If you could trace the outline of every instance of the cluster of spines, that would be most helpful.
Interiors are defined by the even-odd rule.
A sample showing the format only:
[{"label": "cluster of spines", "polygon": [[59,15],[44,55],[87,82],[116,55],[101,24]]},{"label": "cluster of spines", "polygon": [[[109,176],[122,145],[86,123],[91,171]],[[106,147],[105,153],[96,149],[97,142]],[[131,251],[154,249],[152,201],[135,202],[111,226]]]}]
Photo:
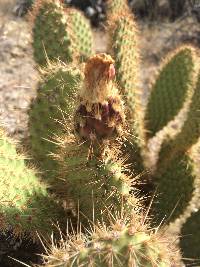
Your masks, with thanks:
[{"label": "cluster of spines", "polygon": [[120,200],[123,199],[127,210],[130,210],[132,206],[139,207],[138,200],[134,195],[130,195],[131,187],[133,181],[125,173],[126,168],[123,165],[122,161],[120,158],[118,149],[110,148],[104,145],[93,147],[88,143],[83,143],[72,135],[70,136],[64,137],[60,144],[60,147],[57,152],[56,159],[59,163],[59,169],[58,178],[53,185],[54,191],[61,199],[72,199],[76,207],[76,211],[80,213],[80,217],[83,218],[81,222],[93,221],[95,222],[104,218],[103,212],[104,212],[108,206],[111,210],[120,210]]},{"label": "cluster of spines", "polygon": [[141,219],[138,214],[135,213],[129,214],[130,218],[123,214],[115,218],[115,215],[112,215],[110,226],[108,228],[103,222],[93,227],[94,228],[88,237],[84,236],[81,234],[70,238],[66,241],[62,240],[59,246],[53,245],[47,248],[49,255],[44,255],[44,266],[74,266],[78,267],[83,266],[111,267],[130,266],[147,266],[151,267],[156,266],[160,267],[181,266],[179,251],[174,244],[174,240],[167,237],[163,231],[149,229],[148,226],[143,224]]}]

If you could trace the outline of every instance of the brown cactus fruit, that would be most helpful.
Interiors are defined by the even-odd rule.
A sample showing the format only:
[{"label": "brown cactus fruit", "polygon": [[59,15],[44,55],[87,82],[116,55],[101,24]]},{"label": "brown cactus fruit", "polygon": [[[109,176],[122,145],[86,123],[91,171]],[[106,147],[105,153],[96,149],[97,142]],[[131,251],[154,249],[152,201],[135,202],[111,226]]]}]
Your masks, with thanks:
[{"label": "brown cactus fruit", "polygon": [[85,72],[84,70],[85,77],[83,86],[80,91],[78,98],[78,105],[75,114],[75,130],[83,139],[88,140],[100,140],[104,138],[108,138],[116,134],[120,134],[124,125],[125,118],[123,108],[123,104],[117,88],[114,82],[115,74],[114,60],[108,55],[102,53],[91,57],[87,62],[85,66]]}]

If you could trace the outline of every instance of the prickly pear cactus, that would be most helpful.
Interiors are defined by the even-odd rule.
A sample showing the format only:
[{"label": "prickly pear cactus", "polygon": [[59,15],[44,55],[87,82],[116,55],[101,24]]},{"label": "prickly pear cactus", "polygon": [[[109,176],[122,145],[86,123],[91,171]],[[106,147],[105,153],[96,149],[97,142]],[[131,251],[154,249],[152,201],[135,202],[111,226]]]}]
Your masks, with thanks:
[{"label": "prickly pear cactus", "polygon": [[200,262],[199,258],[200,254],[200,248],[199,244],[200,240],[200,210],[197,210],[199,211],[193,213],[190,218],[186,221],[181,230],[181,237],[180,246],[183,253],[183,259],[184,257],[187,263],[187,258],[188,260],[188,264],[192,261],[188,259],[192,259],[195,265],[193,266],[199,266]]},{"label": "prickly pear cactus", "polygon": [[[44,236],[51,233],[53,226],[53,220],[62,219],[64,215],[64,212],[60,206],[51,195],[48,194],[46,185],[40,181],[35,171],[25,165],[25,157],[17,153],[14,142],[11,140],[0,130],[0,189],[0,230],[5,231],[11,228],[16,236],[19,236],[27,234],[34,238],[37,236],[36,231]],[[60,225],[62,225],[63,220],[62,220]]]},{"label": "prickly pear cactus", "polygon": [[34,59],[38,64],[43,66],[47,64],[48,60],[54,60],[59,59],[64,62],[72,62],[73,58],[76,52],[75,49],[75,44],[73,38],[73,34],[68,23],[66,14],[62,5],[59,0],[36,0],[33,7],[30,17],[32,21],[33,41],[32,46],[33,44]]},{"label": "prickly pear cactus", "polygon": [[[135,204],[135,208],[139,207],[138,201],[134,196],[130,195],[132,181],[129,176],[124,173],[126,169],[123,165],[123,161],[119,159],[119,157],[117,149],[106,147],[104,145],[95,148],[74,138],[74,136],[67,136],[60,145],[60,149],[58,150],[57,159],[60,164],[60,173],[56,176],[60,179],[56,179],[52,187],[54,191],[62,200],[68,199],[74,202],[77,213],[80,213],[81,223],[85,225],[92,221],[95,222],[104,218],[105,223],[107,220],[104,214],[105,214],[108,206],[110,208],[110,212],[114,210],[115,212],[121,210],[120,198],[123,198],[127,210],[130,210]],[[91,151],[92,147],[94,151]]]},{"label": "prickly pear cactus", "polygon": [[80,61],[84,61],[94,53],[93,50],[93,38],[91,28],[91,26],[89,22],[80,11],[76,10],[77,9],[68,8],[66,11],[69,18],[69,24],[74,36],[74,40],[76,45],[76,48],[79,53]]},{"label": "prickly pear cactus", "polygon": [[115,16],[125,11],[126,12],[130,12],[128,5],[128,1],[124,0],[106,0],[106,6],[108,21],[114,16]]},{"label": "prickly pear cactus", "polygon": [[154,179],[154,183],[157,188],[157,196],[153,204],[155,211],[156,217],[159,223],[165,216],[167,221],[173,221],[177,218],[182,215],[187,207],[193,196],[194,190],[195,189],[194,184],[195,176],[193,172],[193,165],[194,163],[188,154],[183,155],[179,154],[164,168],[155,174],[153,178]]},{"label": "prickly pear cactus", "polygon": [[166,140],[162,146],[160,153],[160,164],[165,164],[166,161],[171,160],[178,154],[180,153],[184,153],[186,151],[193,145],[197,142],[200,135],[200,116],[199,112],[200,96],[200,74],[199,72],[192,92],[192,96],[189,105],[186,118],[185,119],[183,125],[181,129],[176,136],[172,139]]},{"label": "prickly pear cactus", "polygon": [[[133,182],[134,172],[130,172],[126,166],[127,158],[125,153],[129,153],[128,163],[136,165],[136,175],[145,172],[149,196],[153,184],[153,192],[157,188],[156,199],[152,206],[154,221],[159,222],[167,215],[166,224],[181,217],[196,193],[195,182],[196,176],[193,171],[195,163],[191,160],[190,149],[200,136],[199,127],[199,69],[198,50],[189,45],[178,48],[165,60],[152,86],[150,96],[144,110],[139,85],[139,60],[137,28],[134,18],[130,13],[126,0],[108,1],[108,10],[110,41],[109,50],[115,60],[105,54],[90,57],[85,66],[83,84],[80,73],[71,68],[59,64],[46,70],[36,99],[33,103],[30,112],[30,123],[29,127],[33,153],[51,186],[51,190],[61,202],[71,201],[75,204],[80,223],[103,221],[103,226],[96,229],[89,239],[73,237],[59,249],[51,250],[52,256],[46,258],[47,266],[57,265],[74,266],[156,266],[182,266],[171,242],[163,237],[163,232],[151,231],[146,225],[146,220],[141,218],[135,211],[141,212],[142,200],[134,196],[135,186]],[[66,62],[78,59],[85,59],[91,54],[91,36],[88,25],[84,24],[81,15],[73,10],[64,11],[59,1],[38,0],[33,12],[34,16],[35,45],[39,54],[46,50],[37,62],[45,65],[48,58],[55,60],[59,58]],[[125,217],[120,222],[109,220],[116,214],[125,211],[132,218],[126,222]],[[178,118],[182,114],[180,126],[171,133],[169,125]],[[158,147],[150,146],[152,139]],[[187,246],[181,243],[188,256]],[[200,257],[197,252],[194,248],[194,257]],[[77,87],[81,88],[75,95],[74,91]],[[151,164],[151,154],[154,158],[154,164]],[[144,182],[143,177],[140,176],[142,187]],[[45,33],[51,29],[52,35]],[[54,158],[48,155],[54,153]]]},{"label": "prickly pear cactus", "polygon": [[156,79],[152,88],[152,91],[146,108],[146,112],[145,117],[147,133],[149,137],[153,136],[160,130],[171,120],[173,120],[182,107],[184,103],[192,93],[196,85],[197,79],[197,70],[198,66],[197,61],[197,54],[194,48],[189,46],[182,46],[173,52],[166,58]]},{"label": "prickly pear cactus", "polygon": [[[63,193],[63,198],[70,197],[76,202],[78,201],[78,207],[81,214],[91,220],[101,220],[100,216],[106,206],[110,206],[115,202],[115,209],[121,209],[117,205],[118,198],[122,197],[128,200],[126,203],[136,201],[128,195],[131,188],[131,182],[125,172],[117,147],[115,149],[114,139],[121,134],[124,124],[124,120],[123,103],[113,81],[115,71],[112,58],[105,54],[101,54],[93,56],[89,59],[85,66],[85,77],[84,82],[78,96],[78,100],[74,118],[75,129],[77,137],[73,135],[65,136],[60,144],[60,148],[57,153],[57,159],[60,164],[60,179],[55,183],[54,188],[56,188],[55,192],[59,192],[59,196]],[[111,140],[112,145],[108,143]]]},{"label": "prickly pear cactus", "polygon": [[65,8],[59,0],[54,1],[52,0],[36,0],[33,6],[33,9],[30,16],[32,22],[33,42],[33,48],[34,56],[35,60],[38,64],[43,66],[47,64],[49,60],[56,60],[58,59],[66,63],[71,62],[76,59],[82,61],[89,57],[93,51],[92,44],[93,40],[91,28],[89,22],[82,13],[74,9],[69,8]]},{"label": "prickly pear cactus", "polygon": [[106,227],[104,224],[95,226],[89,237],[86,237],[81,234],[71,238],[67,241],[62,241],[60,247],[53,245],[48,249],[49,255],[44,256],[44,266],[72,266],[81,267],[79,266],[116,267],[125,266],[152,267],[156,266],[163,267],[181,266],[179,251],[175,246],[172,239],[164,235],[162,231],[156,233],[138,220],[139,216],[133,213],[131,218],[125,216],[121,218],[113,219],[109,227]]},{"label": "prickly pear cactus", "polygon": [[74,99],[78,88],[81,82],[82,76],[81,72],[74,67],[68,67],[64,64],[59,62],[57,63],[51,64],[46,68],[41,70],[41,80],[38,85],[37,97],[32,103],[29,112],[29,123],[30,143],[32,154],[35,160],[47,179],[54,176],[57,164],[48,154],[54,153],[57,147],[55,140],[58,136],[67,130],[67,126],[62,126],[61,123],[64,120],[65,125],[69,125],[70,117],[75,105]]}]

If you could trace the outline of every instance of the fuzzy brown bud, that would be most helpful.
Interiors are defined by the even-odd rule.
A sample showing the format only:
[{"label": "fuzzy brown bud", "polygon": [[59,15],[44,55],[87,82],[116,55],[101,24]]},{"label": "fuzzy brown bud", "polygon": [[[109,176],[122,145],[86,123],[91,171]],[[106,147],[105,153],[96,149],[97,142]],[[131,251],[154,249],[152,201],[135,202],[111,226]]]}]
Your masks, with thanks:
[{"label": "fuzzy brown bud", "polygon": [[80,91],[78,98],[78,105],[77,109],[75,113],[75,128],[81,137],[85,139],[91,139],[91,140],[108,138],[116,134],[120,134],[122,128],[124,124],[125,119],[122,101],[117,88],[114,83],[115,73],[114,61],[109,55],[103,54],[99,54],[90,58],[87,62],[85,66],[85,77],[83,86]]}]

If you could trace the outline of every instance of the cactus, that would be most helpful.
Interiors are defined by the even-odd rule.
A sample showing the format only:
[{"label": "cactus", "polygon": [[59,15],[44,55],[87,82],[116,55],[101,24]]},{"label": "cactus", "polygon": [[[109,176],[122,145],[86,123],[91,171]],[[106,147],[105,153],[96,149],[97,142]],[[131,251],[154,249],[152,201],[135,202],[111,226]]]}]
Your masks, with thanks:
[{"label": "cactus", "polygon": [[92,35],[90,26],[86,19],[80,12],[69,9],[65,10],[61,3],[61,1],[57,0],[56,1],[50,0],[37,0],[34,4],[30,17],[32,22],[33,28],[33,43],[34,57],[36,62],[40,65],[45,66],[49,60],[54,60],[59,59],[64,62],[68,63],[73,61],[74,57],[81,60],[88,57],[92,51]]},{"label": "cactus", "polygon": [[[112,55],[115,60],[116,74],[116,78],[117,82],[120,86],[121,91],[120,91],[124,99],[126,105],[125,106],[127,110],[127,120],[129,123],[130,134],[128,141],[125,145],[125,151],[130,154],[133,160],[134,164],[134,169],[139,175],[143,170],[143,161],[141,155],[143,148],[145,145],[145,135],[143,119],[143,112],[141,92],[139,89],[138,80],[139,82],[139,69],[140,61],[139,57],[137,25],[136,24],[133,16],[129,13],[125,7],[124,8],[115,12],[115,16],[110,15],[111,19],[109,22],[110,44],[109,49]],[[115,5],[115,1],[112,1],[112,3],[109,2],[110,8]],[[124,1],[118,1],[122,4],[126,5]],[[116,0],[116,6],[118,3]]]},{"label": "cactus", "polygon": [[196,264],[195,266],[199,266],[200,246],[199,247],[200,233],[199,229],[200,221],[200,210],[197,210],[199,211],[193,213],[190,218],[186,221],[182,228],[181,233],[180,247],[183,252],[183,258],[184,256],[186,263],[188,258],[188,263],[191,262],[192,259],[195,265]]},{"label": "cactus", "polygon": [[62,240],[60,246],[53,245],[47,248],[49,254],[43,257],[44,266],[77,266],[75,267],[84,266],[110,267],[129,266],[145,266],[151,267],[156,266],[160,267],[181,266],[179,251],[174,244],[172,239],[166,236],[162,230],[158,231],[154,231],[153,229],[149,229],[148,226],[141,223],[141,219],[137,214],[133,213],[127,216],[123,214],[123,215],[113,219],[109,227],[100,224],[95,226],[89,237],[84,236],[81,234],[75,237],[73,236],[66,241]]},{"label": "cactus", "polygon": [[[57,219],[63,219],[64,211],[52,196],[48,194],[47,185],[41,182],[34,170],[29,167],[26,167],[25,162],[25,157],[17,153],[14,142],[4,134],[2,130],[0,130],[0,188],[1,186],[0,195],[0,230],[5,231],[9,229],[13,229],[13,233],[17,236],[22,236],[27,234],[33,238],[36,238],[36,231],[44,236],[51,233],[54,228],[52,223]],[[60,224],[62,227],[63,220],[61,220]]]},{"label": "cactus", "polygon": [[[95,230],[89,237],[78,238],[74,236],[59,249],[52,252],[53,256],[47,257],[47,266],[57,265],[66,266],[165,266],[182,266],[166,231],[166,239],[162,236],[164,232],[149,229],[144,216],[139,216],[149,201],[136,196],[137,187],[144,189],[144,177],[141,178],[141,186],[134,182],[135,174],[146,173],[147,195],[151,194],[152,186],[157,189],[157,197],[152,206],[153,225],[162,221],[163,217],[167,216],[166,224],[181,218],[197,193],[195,168],[197,163],[191,159],[190,147],[199,139],[199,73],[198,50],[190,46],[181,46],[167,57],[152,86],[150,96],[144,110],[139,89],[139,54],[136,22],[128,10],[126,1],[118,0],[108,1],[108,10],[110,42],[109,50],[114,60],[107,53],[89,57],[92,45],[89,27],[78,12],[69,9],[65,12],[60,3],[47,0],[36,1],[34,12],[34,28],[37,33],[36,43],[40,41],[40,31],[44,31],[46,39],[44,47],[49,46],[51,50],[46,49],[47,55],[43,54],[43,64],[49,64],[42,72],[42,80],[39,86],[37,98],[33,102],[29,113],[30,117],[29,128],[32,153],[56,200],[52,203],[72,203],[79,218],[77,230],[83,223],[85,226],[92,222]],[[56,61],[57,57],[66,62],[81,60],[87,60],[85,64],[74,67],[59,63],[50,64],[47,58]],[[161,152],[155,155],[154,165],[151,161],[151,141],[161,146]],[[183,114],[180,126],[172,133],[170,124]],[[50,193],[44,188],[44,198],[40,205],[41,218],[46,198],[52,200]],[[123,214],[127,214],[120,220],[112,220],[116,214]],[[131,171],[127,162],[135,166],[136,172]],[[189,226],[183,226],[183,232],[190,231]],[[48,52],[59,46],[59,52]],[[47,27],[51,29],[51,34],[46,36]],[[183,241],[181,241],[186,254],[189,255]],[[22,196],[29,189],[22,188]],[[198,252],[194,249],[195,257],[199,257]],[[102,226],[97,226],[98,222],[103,222]],[[82,66],[85,66],[83,79]],[[122,13],[118,7],[124,7]],[[67,217],[61,215],[61,221]],[[85,34],[87,41],[82,40]],[[40,191],[40,183],[36,188]],[[194,221],[199,219],[193,215]],[[39,52],[42,52],[41,42]],[[130,154],[128,160],[126,152]],[[8,164],[14,164],[8,160]],[[131,219],[126,221],[127,216]]]},{"label": "cactus", "polygon": [[[122,197],[128,211],[133,204],[138,205],[138,201],[134,196],[130,195],[132,181],[130,179],[125,173],[125,167],[119,157],[117,149],[107,147],[103,146],[95,149],[98,151],[90,151],[90,146],[85,143],[84,144],[73,136],[68,136],[61,142],[60,147],[57,153],[57,159],[60,164],[58,179],[54,181],[52,187],[60,199],[67,200],[65,199],[73,200],[77,213],[80,213],[79,218],[80,216],[82,224],[87,225],[89,220],[95,222],[104,218],[104,221],[106,221],[105,215],[102,214],[106,212],[106,207],[110,207],[110,210],[119,211],[122,209],[119,201]],[[89,154],[93,152],[93,156]]]},{"label": "cactus", "polygon": [[47,68],[41,69],[41,80],[38,84],[38,90],[36,99],[32,103],[29,112],[29,122],[30,144],[32,154],[38,166],[44,172],[44,176],[48,178],[52,177],[55,172],[57,164],[49,155],[54,152],[57,147],[54,139],[60,134],[66,131],[60,124],[64,116],[66,118],[65,123],[69,120],[68,116],[72,112],[75,105],[74,100],[77,88],[81,82],[82,76],[81,72],[72,66],[68,67],[63,63],[59,62],[55,63],[51,63]]},{"label": "cactus", "polygon": [[153,136],[166,125],[169,121],[173,120],[175,116],[182,107],[184,102],[192,92],[192,91],[196,85],[197,79],[197,71],[198,66],[197,61],[197,54],[194,48],[189,46],[182,46],[173,52],[165,59],[164,64],[153,86],[151,95],[147,105],[145,117],[147,131],[149,138]]},{"label": "cactus", "polygon": [[173,159],[176,155],[180,153],[184,153],[186,151],[193,145],[197,142],[200,135],[200,115],[199,111],[200,97],[200,73],[198,76],[198,80],[195,86],[190,103],[187,114],[187,116],[182,127],[180,132],[172,139],[166,140],[164,144],[162,146],[160,153],[160,164],[165,164],[166,160],[173,160]]},{"label": "cactus", "polygon": [[[60,180],[55,182],[54,188],[60,197],[64,193],[64,200],[68,195],[78,203],[80,213],[92,221],[93,217],[93,206],[96,202],[95,215],[95,220],[99,219],[102,212],[105,206],[110,206],[114,202],[117,210],[117,199],[121,196],[127,199],[127,203],[135,200],[128,196],[131,189],[131,182],[127,176],[123,172],[123,164],[120,162],[118,148],[114,149],[115,144],[112,140],[114,136],[122,132],[124,120],[123,105],[116,87],[113,82],[115,71],[111,57],[105,54],[100,54],[90,58],[85,66],[85,77],[83,85],[78,95],[78,101],[74,118],[75,130],[79,137],[72,135],[65,135],[57,152],[57,159],[60,163]],[[111,195],[106,199],[101,197]],[[111,144],[108,143],[111,139]]]},{"label": "cactus", "polygon": [[166,167],[165,169],[161,171],[156,173],[154,177],[153,176],[155,186],[157,186],[157,198],[154,202],[153,206],[155,210],[156,217],[159,223],[165,216],[168,221],[174,221],[174,219],[180,217],[186,209],[190,200],[191,200],[194,192],[194,182],[195,176],[193,172],[193,162],[191,158],[187,154],[181,155],[183,154],[178,154]]},{"label": "cactus", "polygon": [[84,61],[93,54],[93,40],[91,28],[89,22],[80,11],[76,10],[77,9],[68,8],[67,10],[67,14],[69,18],[69,23],[71,28],[74,35],[76,46],[77,51],[79,51],[81,61]]},{"label": "cactus", "polygon": [[139,59],[137,33],[137,29],[136,24],[134,20],[130,15],[125,13],[119,16],[115,16],[110,23],[110,49],[112,54],[115,61],[116,73],[116,77],[117,81],[120,85],[121,93],[126,101],[126,105],[127,104],[131,111],[131,116],[135,113],[140,101],[139,97],[138,86],[138,75]]},{"label": "cactus", "polygon": [[[72,33],[69,28],[66,15],[60,1],[44,0],[37,0],[34,4],[32,9],[31,18],[33,25],[33,43],[34,57],[36,62],[40,65],[46,65],[48,59],[51,60],[59,58],[61,60],[65,62],[72,62],[73,56],[75,52],[75,48]],[[49,31],[52,34],[48,34]]]},{"label": "cactus", "polygon": [[130,12],[128,5],[128,1],[122,0],[116,0],[114,1],[110,0],[106,0],[107,13],[108,21],[114,16],[116,16],[116,14],[119,14],[125,11],[126,12]]}]

